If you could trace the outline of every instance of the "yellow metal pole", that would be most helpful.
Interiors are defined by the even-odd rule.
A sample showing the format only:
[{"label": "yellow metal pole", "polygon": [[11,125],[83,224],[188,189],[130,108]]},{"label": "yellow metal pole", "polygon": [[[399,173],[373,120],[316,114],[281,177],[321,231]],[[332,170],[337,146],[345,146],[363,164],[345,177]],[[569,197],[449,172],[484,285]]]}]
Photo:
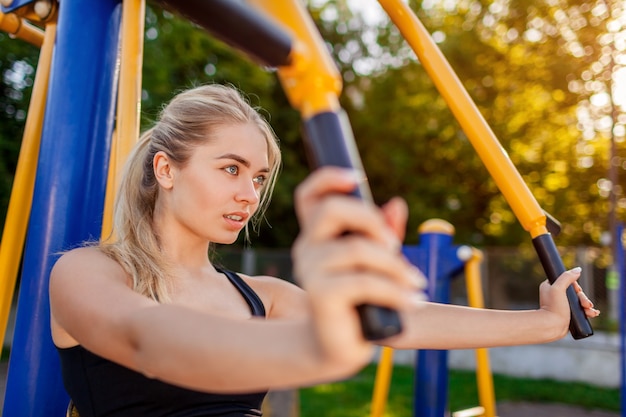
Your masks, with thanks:
[{"label": "yellow metal pole", "polygon": [[14,291],[19,267],[24,247],[27,228],[33,196],[40,142],[47,97],[48,83],[56,32],[56,22],[51,22],[46,25],[45,36],[41,49],[24,131],[23,139],[19,155],[0,248],[0,347],[3,346]]},{"label": "yellow metal pole", "polygon": [[102,231],[102,237],[106,239],[112,233],[113,206],[121,169],[139,136],[140,122],[142,75],[145,16],[145,0],[125,0],[123,4],[122,17],[122,36],[120,72],[117,103],[116,128],[113,136],[107,183]]},{"label": "yellow metal pole", "polygon": [[22,18],[13,13],[3,14],[5,13],[0,12],[0,30],[7,32],[17,38],[25,41],[37,47],[41,48],[44,40],[44,31],[33,25],[27,22]]},{"label": "yellow metal pole", "polygon": [[394,350],[387,346],[381,346],[381,354],[378,365],[375,379],[371,413],[371,417],[383,417],[387,402],[393,368],[393,356]]},{"label": "yellow metal pole", "polygon": [[278,74],[285,92],[292,106],[299,111],[304,119],[308,119],[316,114],[324,112],[335,112],[341,110],[338,99],[342,89],[342,79],[336,65],[327,50],[323,40],[304,6],[297,0],[251,0],[247,2],[266,12],[267,16],[293,35],[295,42],[292,52],[290,65],[278,68]]},{"label": "yellow metal pole", "polygon": [[548,233],[546,225],[546,216],[485,120],[442,53],[425,28],[407,4],[400,0],[378,0],[381,5],[417,55],[421,63],[445,100],[496,183],[524,228],[534,237]]},{"label": "yellow metal pole", "polygon": [[[284,29],[294,39],[287,64],[278,67],[278,74],[285,92],[292,106],[300,111],[303,120],[305,141],[309,148],[312,166],[328,165],[341,166],[362,171],[363,169],[349,121],[339,102],[339,98],[342,88],[342,80],[338,69],[311,17],[300,0],[252,0],[249,1],[267,13],[268,18]],[[401,322],[397,312],[376,306],[364,305],[357,308],[363,327],[365,337],[372,340],[388,337],[401,331]],[[373,203],[370,189],[366,182],[362,182],[353,194],[367,203]]]},{"label": "yellow metal pole", "polygon": [[[475,350],[476,354],[477,366],[476,372],[478,385],[479,401],[484,410],[483,417],[496,417],[495,397],[493,381],[493,377],[491,372],[488,353],[488,349],[480,348]],[[481,281],[480,267],[483,257],[482,252],[476,249],[472,249],[472,256],[466,263],[465,268],[466,284],[468,296],[468,302],[469,306],[477,308],[484,308],[484,302]]]}]

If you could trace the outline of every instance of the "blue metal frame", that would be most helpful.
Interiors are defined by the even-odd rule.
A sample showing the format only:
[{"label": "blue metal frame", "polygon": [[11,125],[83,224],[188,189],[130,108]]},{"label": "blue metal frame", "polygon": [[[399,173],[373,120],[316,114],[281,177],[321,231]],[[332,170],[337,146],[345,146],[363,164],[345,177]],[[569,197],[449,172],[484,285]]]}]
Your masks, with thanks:
[{"label": "blue metal frame", "polygon": [[[424,272],[428,280],[428,296],[431,301],[449,304],[451,280],[462,271],[465,261],[460,260],[457,255],[458,246],[452,245],[453,236],[445,233],[428,233],[420,233],[420,244],[416,246],[404,246],[403,252],[411,262]],[[414,398],[414,417],[444,417],[447,407],[448,377],[448,350],[417,350],[416,355],[417,367],[415,375]]]},{"label": "blue metal frame", "polygon": [[121,0],[64,0],[60,6],[57,35],[50,76],[49,90],[33,202],[25,251],[15,330],[10,357],[3,416],[37,417],[63,416],[70,398],[63,388],[58,355],[51,339],[48,290],[49,273],[60,252],[71,248],[86,240],[99,238],[100,234],[117,87],[117,66],[121,5]]},{"label": "blue metal frame", "polygon": [[37,0],[13,0],[12,4],[11,5],[7,7],[4,6],[0,6],[0,10],[4,13],[7,13],[12,12],[20,8],[35,2]]}]

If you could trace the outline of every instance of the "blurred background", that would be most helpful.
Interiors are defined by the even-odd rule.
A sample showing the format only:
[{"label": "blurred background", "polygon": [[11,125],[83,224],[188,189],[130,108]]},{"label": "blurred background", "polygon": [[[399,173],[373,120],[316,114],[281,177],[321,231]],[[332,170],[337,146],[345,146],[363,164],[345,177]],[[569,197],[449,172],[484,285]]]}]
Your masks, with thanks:
[{"label": "blurred background", "polygon": [[[567,267],[582,265],[584,289],[604,313],[594,324],[595,330],[617,331],[617,276],[613,265],[618,226],[626,213],[625,179],[626,159],[626,19],[623,0],[426,0],[409,2],[451,64],[541,206],[562,223],[562,232],[555,238]],[[342,73],[344,88],[341,101],[349,116],[375,199],[379,204],[398,194],[409,202],[410,217],[405,244],[418,244],[418,226],[432,217],[445,220],[455,227],[454,242],[480,248],[486,256],[481,268],[487,308],[527,308],[537,305],[537,285],[545,278],[527,232],[523,230],[417,58],[376,1],[312,0],[305,2]],[[306,176],[308,169],[301,137],[299,114],[290,107],[274,71],[263,68],[198,27],[148,2],[145,30],[142,104],[142,121],[144,128],[155,119],[161,106],[179,90],[202,83],[231,83],[247,93],[253,105],[262,107],[280,140],[285,162],[266,218],[249,239],[227,248],[216,247],[216,254],[224,263],[248,273],[273,274],[292,280],[289,249],[298,232],[292,197],[295,186]],[[0,228],[4,222],[32,86],[39,49],[0,32]],[[462,278],[453,280],[451,301],[461,304],[467,302]]]}]

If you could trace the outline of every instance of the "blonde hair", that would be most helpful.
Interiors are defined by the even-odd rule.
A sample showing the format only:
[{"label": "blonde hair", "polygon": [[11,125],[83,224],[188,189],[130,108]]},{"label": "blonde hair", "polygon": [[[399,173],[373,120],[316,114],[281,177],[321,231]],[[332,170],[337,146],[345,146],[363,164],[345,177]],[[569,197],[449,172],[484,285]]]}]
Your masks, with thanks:
[{"label": "blonde hair", "polygon": [[258,127],[267,143],[270,172],[261,193],[260,203],[251,223],[255,227],[262,218],[270,200],[281,162],[281,157],[278,142],[269,124],[260,114],[257,108],[252,107],[236,88],[214,84],[196,87],[179,93],[164,107],[155,125],[141,135],[139,142],[127,161],[115,204],[113,232],[114,239],[100,243],[101,250],[118,262],[132,278],[132,286],[135,291],[161,302],[168,302],[168,265],[161,253],[159,238],[154,228],[153,215],[159,189],[153,170],[153,158],[157,152],[162,151],[179,166],[185,166],[196,147],[211,140],[211,133],[217,127],[234,124],[252,123]]}]

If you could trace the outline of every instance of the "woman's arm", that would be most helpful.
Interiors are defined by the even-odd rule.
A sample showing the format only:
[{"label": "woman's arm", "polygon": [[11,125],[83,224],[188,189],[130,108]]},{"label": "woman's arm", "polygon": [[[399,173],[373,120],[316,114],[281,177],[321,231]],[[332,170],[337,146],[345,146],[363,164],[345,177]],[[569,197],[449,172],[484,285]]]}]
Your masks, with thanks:
[{"label": "woman's arm", "polygon": [[55,343],[61,348],[79,344],[96,354],[151,377],[186,387],[217,392],[227,392],[259,390],[271,387],[297,386],[346,376],[364,364],[369,354],[367,343],[361,343],[354,347],[355,360],[336,363],[319,349],[311,320],[302,317],[297,320],[236,320],[213,316],[175,305],[161,305],[132,291],[126,284],[126,275],[118,265],[95,248],[83,248],[66,253],[55,265],[50,279],[50,292]]},{"label": "woman's arm", "polygon": [[299,187],[296,198],[297,207],[307,206],[308,213],[293,251],[295,274],[306,291],[306,303],[293,303],[277,297],[270,308],[270,320],[239,320],[206,314],[176,305],[161,305],[130,290],[126,275],[120,265],[95,248],[76,249],[62,256],[52,269],[50,290],[53,336],[56,345],[62,348],[80,344],[96,354],[134,370],[164,381],[195,389],[217,392],[237,392],[307,385],[349,376],[371,361],[374,346],[362,336],[356,306],[367,303],[403,310],[421,299],[412,295],[419,292],[424,283],[417,276],[414,268],[398,253],[399,243],[388,229],[381,211],[344,195],[327,195],[324,184],[339,184],[348,190],[356,186],[356,178],[331,172],[313,177]]},{"label": "woman's arm", "polygon": [[[580,272],[577,268],[562,274],[552,286],[546,281],[540,285],[540,307],[535,310],[516,311],[481,309],[444,304],[428,303],[423,309],[403,312],[405,331],[397,337],[388,341],[389,345],[399,348],[424,349],[460,349],[545,343],[559,339],[567,334],[571,311],[564,291],[579,278]],[[596,317],[599,313],[592,304],[581,291],[579,297],[588,317]]]},{"label": "woman's arm", "polygon": [[[546,281],[540,287],[540,308],[536,310],[514,311],[479,309],[450,305],[431,303],[412,304],[405,310],[401,312],[404,330],[401,334],[382,343],[398,348],[425,349],[455,349],[541,343],[549,342],[561,338],[567,333],[570,317],[570,311],[565,292],[570,285],[575,285],[580,301],[588,317],[596,317],[599,313],[576,282],[580,273],[579,269],[564,272],[552,286]],[[397,198],[382,207],[381,216],[387,227],[380,226],[375,228],[381,234],[374,236],[367,236],[381,243],[381,254],[370,253],[372,261],[379,264],[386,264],[385,260],[393,251],[395,237],[398,253],[401,239],[403,239],[409,210],[403,200]],[[315,212],[321,210],[315,205],[324,200],[325,194],[346,192],[345,184],[333,177],[334,173],[330,170],[320,173],[308,180],[310,187],[317,191],[308,193],[309,200],[302,204],[298,212],[302,224],[306,225],[307,219],[315,217]],[[393,272],[380,270],[393,278]],[[309,243],[307,251],[315,247],[314,243]],[[414,289],[416,296],[422,295],[420,291]],[[321,252],[321,257],[328,256],[328,253]],[[311,255],[308,260],[317,259]],[[336,207],[335,212],[342,210]]]}]

